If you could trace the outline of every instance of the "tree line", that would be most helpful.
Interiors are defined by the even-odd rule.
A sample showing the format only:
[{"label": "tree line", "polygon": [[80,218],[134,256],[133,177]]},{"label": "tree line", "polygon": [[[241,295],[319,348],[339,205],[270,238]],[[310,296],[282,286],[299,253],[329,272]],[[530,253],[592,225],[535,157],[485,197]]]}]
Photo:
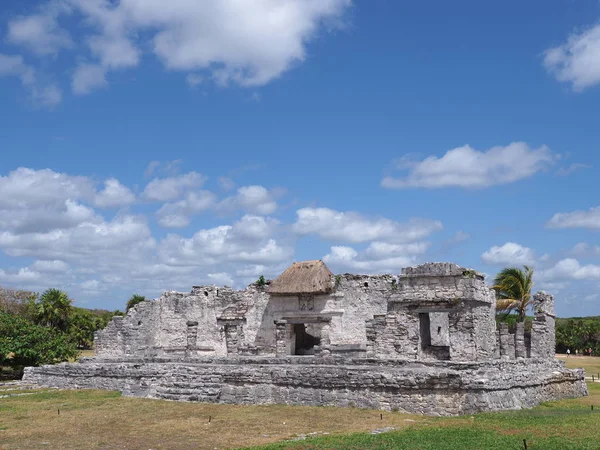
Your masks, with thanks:
[{"label": "tree line", "polygon": [[[7,373],[7,377],[20,375],[25,366],[36,366],[71,360],[77,357],[81,350],[91,349],[93,345],[94,333],[98,330],[105,328],[113,316],[126,314],[118,310],[113,311],[75,307],[66,292],[56,289],[48,289],[40,295],[33,292],[0,288],[0,369]],[[135,294],[127,301],[126,311],[141,301],[145,301],[145,297]]]}]

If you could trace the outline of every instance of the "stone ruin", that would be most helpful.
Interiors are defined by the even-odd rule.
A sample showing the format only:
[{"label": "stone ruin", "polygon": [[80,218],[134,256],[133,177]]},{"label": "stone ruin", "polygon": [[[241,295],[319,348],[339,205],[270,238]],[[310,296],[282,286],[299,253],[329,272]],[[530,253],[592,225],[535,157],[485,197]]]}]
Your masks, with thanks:
[{"label": "stone ruin", "polygon": [[352,406],[433,415],[460,415],[482,411],[527,408],[545,401],[588,395],[583,369],[571,370],[554,358],[554,297],[539,291],[534,297],[534,321],[530,334],[520,323],[512,333],[505,324],[496,325],[495,292],[485,284],[482,274],[450,263],[430,263],[404,269],[398,277],[388,275],[372,276],[347,274],[334,276],[322,261],[296,262],[277,279],[262,286],[256,283],[240,291],[214,286],[195,286],[190,293],[167,292],[157,300],[139,303],[124,317],[114,317],[106,328],[95,335],[96,356],[75,362],[26,369],[24,380],[46,386],[64,388],[94,388],[119,390],[128,396],[221,403]]}]

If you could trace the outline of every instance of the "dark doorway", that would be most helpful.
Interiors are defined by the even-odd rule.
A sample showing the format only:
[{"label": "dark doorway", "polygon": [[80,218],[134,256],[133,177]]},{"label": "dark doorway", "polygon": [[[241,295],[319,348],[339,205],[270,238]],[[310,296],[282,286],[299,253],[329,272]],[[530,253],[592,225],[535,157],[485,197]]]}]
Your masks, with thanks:
[{"label": "dark doorway", "polygon": [[294,324],[294,332],[296,337],[295,344],[295,355],[314,355],[314,347],[320,345],[321,339],[310,334],[306,332],[306,328],[305,324]]},{"label": "dark doorway", "polygon": [[[426,313],[419,313],[420,323],[420,337],[422,354],[426,359],[446,360],[450,360],[450,350],[449,345],[442,345],[446,343],[448,329],[444,330],[443,315],[438,314],[434,316],[435,324],[434,328],[436,332],[432,331],[430,314]],[[446,335],[445,339],[440,336]]]}]

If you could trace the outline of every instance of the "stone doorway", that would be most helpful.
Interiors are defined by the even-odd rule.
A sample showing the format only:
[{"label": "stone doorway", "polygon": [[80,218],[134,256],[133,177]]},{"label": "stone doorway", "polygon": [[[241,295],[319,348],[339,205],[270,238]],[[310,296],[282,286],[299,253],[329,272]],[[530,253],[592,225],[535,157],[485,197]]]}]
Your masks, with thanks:
[{"label": "stone doorway", "polygon": [[313,330],[309,323],[308,330],[306,324],[302,323],[298,324],[295,324],[293,330],[295,337],[295,355],[315,355],[315,346],[319,346],[321,342],[321,338],[315,335],[317,330]]}]

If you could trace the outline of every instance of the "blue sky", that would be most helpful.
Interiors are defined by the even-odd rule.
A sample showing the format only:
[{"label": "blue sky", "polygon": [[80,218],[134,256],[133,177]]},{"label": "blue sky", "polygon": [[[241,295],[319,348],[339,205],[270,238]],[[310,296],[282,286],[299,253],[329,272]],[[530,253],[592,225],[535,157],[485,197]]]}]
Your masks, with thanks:
[{"label": "blue sky", "polygon": [[600,3],[590,0],[507,2],[456,1],[258,0],[254,1],[60,0],[22,2],[6,0],[0,8],[0,285],[41,291],[48,287],[65,288],[80,306],[120,309],[133,291],[155,298],[166,290],[189,290],[193,284],[244,285],[263,275],[274,278],[294,260],[324,259],[335,273],[399,273],[402,267],[429,261],[450,261],[485,272],[490,280],[503,266],[529,264],[535,268],[535,287],[555,294],[559,316],[600,314],[600,208],[597,181],[600,89]]}]

